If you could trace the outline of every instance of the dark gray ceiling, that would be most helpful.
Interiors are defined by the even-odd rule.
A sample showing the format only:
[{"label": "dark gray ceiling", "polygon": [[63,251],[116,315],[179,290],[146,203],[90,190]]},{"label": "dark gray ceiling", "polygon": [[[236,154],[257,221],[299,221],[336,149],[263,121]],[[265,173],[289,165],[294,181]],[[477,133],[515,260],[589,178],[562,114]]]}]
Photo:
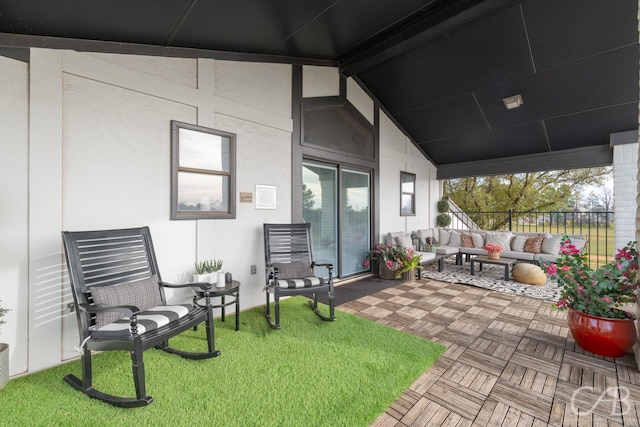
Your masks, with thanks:
[{"label": "dark gray ceiling", "polygon": [[[440,177],[541,169],[556,167],[581,167],[611,162],[610,135],[638,129],[639,65],[637,0],[305,0],[0,0],[0,53],[20,58],[26,47],[44,47],[175,56],[201,56],[226,59],[253,60],[339,66],[343,74],[359,79],[389,114],[439,168]],[[518,109],[506,111],[502,98],[521,93],[525,104]]]}]

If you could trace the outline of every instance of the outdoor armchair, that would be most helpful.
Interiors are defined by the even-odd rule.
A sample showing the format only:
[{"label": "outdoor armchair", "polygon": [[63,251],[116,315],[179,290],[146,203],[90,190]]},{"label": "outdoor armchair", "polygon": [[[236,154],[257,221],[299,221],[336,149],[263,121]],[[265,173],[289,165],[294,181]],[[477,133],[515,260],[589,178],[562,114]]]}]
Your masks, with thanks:
[{"label": "outdoor armchair", "polygon": [[[217,356],[221,353],[215,349],[213,316],[208,291],[209,283],[192,283],[177,285],[162,282],[158,268],[149,227],[127,229],[75,232],[62,232],[71,287],[76,311],[82,357],[82,380],[71,373],[63,378],[67,383],[91,397],[121,407],[134,407],[148,405],[154,399],[146,394],[143,352],[153,347],[191,359],[203,359]],[[92,351],[129,351],[131,358],[136,397],[119,397],[94,389],[92,382]],[[169,346],[169,339],[182,332],[193,328],[202,322],[206,324],[207,351],[195,353],[176,349]],[[190,304],[167,304],[164,289],[189,287],[200,286],[205,292],[205,303],[203,307],[195,307]]]},{"label": "outdoor armchair", "polygon": [[[317,315],[324,320],[329,321],[335,320],[334,309],[333,265],[329,263],[316,263],[313,258],[313,245],[311,229],[311,223],[301,224],[263,224],[264,236],[266,276],[266,298],[265,315],[268,322],[273,328],[280,329],[280,298],[284,296],[301,295],[311,295],[310,306]],[[327,293],[328,297],[329,312],[328,316],[318,310],[317,293]],[[326,271],[327,276],[319,277],[315,271],[316,267]],[[271,316],[270,295],[274,296],[274,317]]]}]

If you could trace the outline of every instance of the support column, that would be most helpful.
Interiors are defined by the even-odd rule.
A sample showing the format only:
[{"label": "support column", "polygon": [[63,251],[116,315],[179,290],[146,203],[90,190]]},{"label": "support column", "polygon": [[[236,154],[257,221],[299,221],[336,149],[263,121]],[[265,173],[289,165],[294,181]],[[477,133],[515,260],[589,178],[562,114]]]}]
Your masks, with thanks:
[{"label": "support column", "polygon": [[[636,191],[635,198],[636,202],[635,225],[635,240],[640,241],[640,165],[640,155],[636,155],[636,162],[637,166],[636,173]],[[637,364],[640,366],[640,340],[638,340],[633,348]],[[640,0],[638,2],[638,12],[637,17],[640,22]],[[640,306],[638,304],[636,316],[640,317]],[[636,331],[640,330],[638,320],[636,320]],[[639,88],[636,89],[640,91],[640,74],[639,77]],[[640,127],[640,112],[639,114],[638,122]],[[640,24],[638,28],[639,32],[639,40],[640,38]],[[640,150],[640,145],[639,143],[637,149]],[[640,138],[637,140],[640,142]],[[639,108],[640,110],[640,103]]]},{"label": "support column", "polygon": [[636,198],[637,194],[638,156],[638,132],[635,130],[611,135],[611,144],[613,151],[613,184],[615,232],[615,248],[621,248],[631,241],[635,240],[636,226],[636,213],[637,207]]}]

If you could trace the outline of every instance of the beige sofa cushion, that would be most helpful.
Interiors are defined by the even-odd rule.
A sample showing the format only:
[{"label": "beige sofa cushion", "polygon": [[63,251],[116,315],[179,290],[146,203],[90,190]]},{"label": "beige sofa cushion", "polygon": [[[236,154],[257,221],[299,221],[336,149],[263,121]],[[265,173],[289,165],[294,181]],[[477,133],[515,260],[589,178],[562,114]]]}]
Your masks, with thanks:
[{"label": "beige sofa cushion", "polygon": [[451,246],[455,246],[459,247],[462,246],[461,235],[461,233],[457,231],[451,231],[450,238],[448,245]]},{"label": "beige sofa cushion", "polygon": [[438,243],[441,245],[449,245],[449,244],[451,237],[451,231],[441,228],[439,230],[439,238]]},{"label": "beige sofa cushion", "polygon": [[402,234],[404,235],[396,236],[395,239],[395,244],[396,244],[406,249],[410,248],[413,249],[413,244],[411,236],[407,234]]},{"label": "beige sofa cushion", "polygon": [[437,247],[436,248],[436,254],[447,255],[451,255],[456,254],[460,251],[460,247],[444,246],[439,246]]},{"label": "beige sofa cushion", "polygon": [[541,248],[541,252],[547,254],[555,254],[555,255],[559,254],[560,246],[561,236],[547,234],[542,242]]},{"label": "beige sofa cushion", "polygon": [[535,254],[526,252],[507,251],[503,251],[502,253],[501,251],[501,257],[504,258],[516,259],[528,261],[533,261],[535,258]]},{"label": "beige sofa cushion", "polygon": [[406,234],[402,231],[398,231],[400,232],[389,232],[385,237],[385,244],[397,245],[396,244],[396,237],[400,237]]},{"label": "beige sofa cushion", "polygon": [[587,241],[587,240],[579,238],[571,238],[571,244],[573,244],[578,250],[582,251],[586,245]]},{"label": "beige sofa cushion", "polygon": [[510,243],[513,236],[512,232],[487,232],[486,237],[485,244],[497,244],[501,246],[503,250],[509,250],[511,247]]},{"label": "beige sofa cushion", "polygon": [[525,236],[516,235],[512,240],[511,245],[511,250],[518,252],[524,252],[524,246],[527,239],[527,237]]},{"label": "beige sofa cushion", "polygon": [[416,236],[420,239],[420,243],[425,244],[429,243],[429,239],[431,239],[431,243],[434,244],[438,242],[438,240],[439,236],[436,236],[437,232],[436,234],[433,229],[429,228],[430,229],[421,229],[416,231]]},{"label": "beige sofa cushion", "polygon": [[481,248],[484,246],[485,242],[485,234],[481,233],[472,232],[471,234],[473,241],[474,247],[477,248]]}]

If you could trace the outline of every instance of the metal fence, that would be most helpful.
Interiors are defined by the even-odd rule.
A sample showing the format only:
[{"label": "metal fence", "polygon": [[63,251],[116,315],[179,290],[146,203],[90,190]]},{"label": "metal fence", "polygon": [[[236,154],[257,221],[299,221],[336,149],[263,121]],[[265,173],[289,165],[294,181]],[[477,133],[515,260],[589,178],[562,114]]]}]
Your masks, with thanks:
[{"label": "metal fence", "polygon": [[454,206],[451,211],[452,221],[450,227],[456,229],[507,230],[515,232],[525,232],[546,234],[581,235],[588,240],[585,250],[589,255],[592,266],[599,266],[612,258],[615,252],[613,212],[609,211],[584,211],[562,212],[555,211],[543,212],[518,212],[514,211],[500,212],[463,212]]}]

